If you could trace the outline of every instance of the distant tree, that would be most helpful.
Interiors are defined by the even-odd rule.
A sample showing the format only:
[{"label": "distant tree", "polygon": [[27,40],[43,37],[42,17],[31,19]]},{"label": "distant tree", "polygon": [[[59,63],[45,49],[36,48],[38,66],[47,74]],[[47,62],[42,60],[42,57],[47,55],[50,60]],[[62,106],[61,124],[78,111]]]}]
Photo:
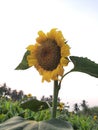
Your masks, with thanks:
[{"label": "distant tree", "polygon": [[[46,103],[46,101],[50,103],[52,103],[53,99],[53,96],[51,95],[48,97],[42,96],[41,101],[45,101]],[[58,96],[57,102],[58,100],[58,104],[60,102],[60,98]]]},{"label": "distant tree", "polygon": [[74,105],[74,112],[79,113],[77,112],[81,109],[79,109],[79,106],[76,102]]},{"label": "distant tree", "polygon": [[6,83],[4,83],[4,84],[0,86],[0,99],[2,97],[6,97],[6,99],[10,98],[14,101],[18,100],[18,101],[23,99],[24,97],[25,96],[23,91],[21,89],[19,92],[16,90],[11,90],[11,88],[7,87]]},{"label": "distant tree", "polygon": [[21,89],[17,94],[17,100],[22,100],[23,96],[24,98],[24,93]]},{"label": "distant tree", "polygon": [[10,95],[12,100],[15,101],[17,100],[17,90],[13,90],[11,94],[12,95]]},{"label": "distant tree", "polygon": [[5,82],[0,88],[0,97],[5,96],[10,96],[11,92],[11,88],[8,88]]},{"label": "distant tree", "polygon": [[89,109],[86,101],[84,99],[81,104],[81,106],[83,110],[84,113],[87,113]]}]

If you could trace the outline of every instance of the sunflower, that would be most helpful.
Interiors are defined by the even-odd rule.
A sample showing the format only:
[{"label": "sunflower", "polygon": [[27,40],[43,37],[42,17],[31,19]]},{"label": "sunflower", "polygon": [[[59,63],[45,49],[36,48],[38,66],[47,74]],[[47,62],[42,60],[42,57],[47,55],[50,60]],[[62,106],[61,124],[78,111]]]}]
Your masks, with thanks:
[{"label": "sunflower", "polygon": [[33,97],[31,96],[33,95],[29,93],[27,96],[29,98]]},{"label": "sunflower", "polygon": [[36,39],[36,41],[35,45],[29,45],[27,48],[28,51],[30,51],[30,53],[27,57],[28,65],[30,66],[34,66],[39,72],[41,76],[42,74],[42,83],[45,80],[49,82],[52,80],[58,80],[59,75],[60,76],[63,76],[64,70],[64,68],[63,67],[68,65],[69,61],[68,57],[70,54],[70,48],[63,36],[61,31],[58,30],[54,28],[50,30],[51,31],[45,34],[43,31],[39,31],[38,34],[39,35]]},{"label": "sunflower", "polygon": [[65,106],[65,104],[64,103],[59,103],[58,108],[61,112],[64,108]]}]

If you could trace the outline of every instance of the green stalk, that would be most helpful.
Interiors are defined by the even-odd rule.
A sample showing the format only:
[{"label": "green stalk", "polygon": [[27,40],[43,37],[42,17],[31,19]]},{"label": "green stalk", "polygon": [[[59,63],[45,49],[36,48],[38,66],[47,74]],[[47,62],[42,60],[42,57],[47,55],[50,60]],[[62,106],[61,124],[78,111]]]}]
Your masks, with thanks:
[{"label": "green stalk", "polygon": [[57,105],[58,94],[59,90],[58,81],[56,79],[54,82],[54,87],[53,96],[52,109],[52,119],[56,118]]}]

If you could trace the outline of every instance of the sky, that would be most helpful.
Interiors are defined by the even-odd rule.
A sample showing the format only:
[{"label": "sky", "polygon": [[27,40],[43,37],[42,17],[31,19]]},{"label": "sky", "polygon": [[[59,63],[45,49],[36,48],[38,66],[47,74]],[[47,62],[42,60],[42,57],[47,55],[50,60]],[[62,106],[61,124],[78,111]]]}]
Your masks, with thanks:
[{"label": "sky", "polygon": [[[24,54],[26,51],[26,47],[31,44],[35,44],[35,40],[38,35],[37,33],[40,29],[47,33],[53,28],[57,28],[62,31],[63,35],[67,40],[70,47],[71,47],[70,51],[72,56],[79,56],[86,57],[98,63],[98,52],[97,48],[98,40],[98,0],[81,0],[83,1],[77,0],[0,0],[0,84],[6,83],[8,87],[11,87],[13,91],[13,89],[17,89],[17,91],[22,90],[27,94],[30,93],[34,96],[41,98],[43,95],[47,97],[53,94],[53,82],[46,82],[42,83],[41,80],[42,78],[34,67],[27,70],[15,70],[16,66],[20,63]],[[98,105],[98,79],[83,73],[77,72],[72,72],[63,79],[61,88],[59,94],[59,96],[64,103],[69,102],[69,104],[73,104],[77,102],[81,102],[82,100],[86,100],[90,106],[94,105]],[[65,73],[74,67],[71,62],[65,69]]]}]

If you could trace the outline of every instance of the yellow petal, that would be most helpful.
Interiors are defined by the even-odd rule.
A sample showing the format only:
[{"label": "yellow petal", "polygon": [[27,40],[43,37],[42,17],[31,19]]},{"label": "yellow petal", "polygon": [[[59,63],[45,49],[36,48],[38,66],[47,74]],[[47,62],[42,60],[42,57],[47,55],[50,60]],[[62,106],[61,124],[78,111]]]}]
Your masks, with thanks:
[{"label": "yellow petal", "polygon": [[43,83],[44,81],[45,80],[48,82],[52,81],[51,80],[51,72],[49,71],[45,72],[44,72],[42,80]]},{"label": "yellow petal", "polygon": [[66,57],[70,55],[70,48],[68,44],[65,44],[65,45],[61,47],[61,55],[62,57]]},{"label": "yellow petal", "polygon": [[58,46],[62,47],[65,43],[65,40],[63,36],[61,31],[58,31],[55,36],[55,41],[57,42]]},{"label": "yellow petal", "polygon": [[40,75],[43,75],[44,71],[44,70],[45,69],[41,68],[42,67],[37,64],[36,66],[35,66],[37,70],[38,70]]},{"label": "yellow petal", "polygon": [[31,50],[34,48],[34,45],[29,45],[26,49],[30,51]]},{"label": "yellow petal", "polygon": [[39,37],[37,38],[36,39],[37,42],[40,43],[41,43],[47,39],[47,37],[43,31],[39,31],[38,33]]},{"label": "yellow petal", "polygon": [[58,75],[63,76],[64,70],[62,66],[60,65],[59,64],[57,68],[58,70]]},{"label": "yellow petal", "polygon": [[30,51],[35,53],[37,48],[39,47],[37,46],[41,46],[37,43],[34,45],[29,45],[26,49]]},{"label": "yellow petal", "polygon": [[62,57],[60,61],[61,65],[63,66],[67,66],[69,62],[70,61],[66,58]]},{"label": "yellow petal", "polygon": [[64,70],[62,66],[61,65],[57,65],[59,66],[54,70],[51,72],[51,76],[52,80],[58,80],[58,76],[62,76],[64,72]]},{"label": "yellow petal", "polygon": [[32,57],[33,56],[29,55],[28,54],[27,59],[29,66],[33,66],[37,64],[37,59],[36,58],[32,58]]},{"label": "yellow petal", "polygon": [[47,33],[47,37],[50,39],[55,39],[55,38],[57,31],[56,30],[58,29],[54,28],[50,30],[51,31]]},{"label": "yellow petal", "polygon": [[56,69],[52,71],[51,76],[52,80],[56,80],[58,76],[57,71]]}]

